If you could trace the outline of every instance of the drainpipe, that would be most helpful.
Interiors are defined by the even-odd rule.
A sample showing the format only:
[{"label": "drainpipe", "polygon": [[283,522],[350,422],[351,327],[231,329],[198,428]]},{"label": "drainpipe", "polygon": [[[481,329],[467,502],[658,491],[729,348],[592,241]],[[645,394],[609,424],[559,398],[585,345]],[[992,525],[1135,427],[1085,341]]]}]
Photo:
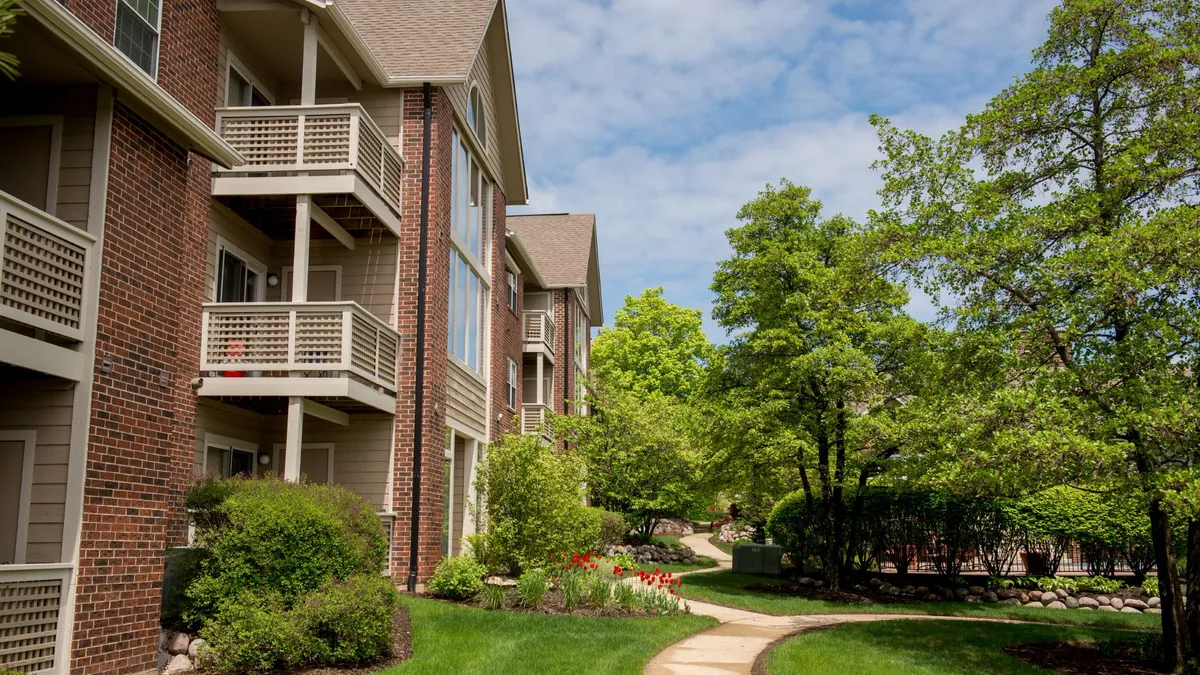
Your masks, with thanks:
[{"label": "drainpipe", "polygon": [[427,282],[428,232],[430,197],[432,104],[432,88],[428,81],[423,86],[423,126],[422,173],[416,321],[416,362],[414,403],[415,417],[414,421],[413,492],[412,497],[409,569],[407,583],[407,591],[414,594],[417,585],[421,504],[424,397],[426,290]]},{"label": "drainpipe", "polygon": [[[571,317],[569,297],[570,289],[564,289],[564,299],[563,303],[564,313],[564,324],[565,328],[564,335],[565,366],[563,369],[564,404],[563,415],[569,414],[569,402],[571,394],[569,390],[569,381],[570,375],[573,365],[571,362],[573,351],[573,344],[566,348],[573,335],[570,327]],[[564,441],[564,447],[568,446]]]}]

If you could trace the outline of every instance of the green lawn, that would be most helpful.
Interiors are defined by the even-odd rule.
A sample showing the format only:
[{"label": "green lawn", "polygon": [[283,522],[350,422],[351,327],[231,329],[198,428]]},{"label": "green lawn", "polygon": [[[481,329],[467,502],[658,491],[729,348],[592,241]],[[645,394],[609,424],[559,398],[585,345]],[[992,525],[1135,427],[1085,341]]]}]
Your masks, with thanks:
[{"label": "green lawn", "polygon": [[863,673],[903,673],[907,675],[965,675],[977,673],[993,673],[999,675],[1033,674],[1049,672],[1002,652],[1006,644],[1045,641],[1094,641],[1121,639],[1129,634],[1082,627],[915,620],[851,624],[795,636],[776,646],[768,655],[768,672],[773,675],[847,675]]},{"label": "green lawn", "polygon": [[639,565],[634,567],[634,572],[641,570],[648,572],[652,572],[657,568],[662,572],[680,573],[716,567],[717,563],[714,559],[703,556],[698,556],[698,563],[658,564],[650,563]]},{"label": "green lawn", "polygon": [[485,610],[418,598],[406,597],[401,600],[410,611],[413,629],[413,658],[380,673],[388,675],[421,674],[453,674],[524,675],[528,673],[579,672],[639,675],[651,657],[668,645],[718,622],[708,617],[689,616],[629,619],[565,616]]},{"label": "green lawn", "polygon": [[682,596],[762,613],[779,615],[833,613],[875,613],[926,614],[944,616],[969,616],[985,618],[1004,618],[1052,623],[1119,628],[1159,629],[1161,619],[1159,615],[1114,613],[1074,610],[1052,610],[993,604],[973,604],[962,602],[937,602],[902,604],[848,604],[779,595],[767,592],[745,590],[742,585],[758,583],[772,583],[769,578],[735,574],[729,571],[691,575],[684,580]]}]

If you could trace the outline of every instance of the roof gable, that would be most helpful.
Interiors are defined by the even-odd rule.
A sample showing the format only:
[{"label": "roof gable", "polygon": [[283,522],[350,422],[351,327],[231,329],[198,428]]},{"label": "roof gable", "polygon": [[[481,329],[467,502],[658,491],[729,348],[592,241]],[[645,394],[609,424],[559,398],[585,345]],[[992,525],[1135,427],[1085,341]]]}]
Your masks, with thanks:
[{"label": "roof gable", "polygon": [[572,287],[583,287],[587,289],[587,302],[592,325],[597,326],[603,324],[603,314],[595,214],[542,214],[538,215],[509,215],[506,221],[507,229],[515,232],[549,288]]},{"label": "roof gable", "polygon": [[336,0],[339,5],[392,80],[430,81],[436,83],[464,81],[473,64],[497,5],[497,0]]}]

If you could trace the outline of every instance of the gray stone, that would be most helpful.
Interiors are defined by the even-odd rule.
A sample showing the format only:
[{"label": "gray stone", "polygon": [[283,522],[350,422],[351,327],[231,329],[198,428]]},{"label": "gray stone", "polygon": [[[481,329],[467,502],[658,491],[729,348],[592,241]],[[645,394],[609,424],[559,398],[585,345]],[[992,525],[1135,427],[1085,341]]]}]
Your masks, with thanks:
[{"label": "gray stone", "polygon": [[1045,606],[1048,609],[1066,609],[1067,607],[1063,602],[1059,601],[1054,601]]},{"label": "gray stone", "polygon": [[186,654],[177,654],[169,660],[164,671],[166,673],[181,673],[193,670],[193,666],[192,662]]},{"label": "gray stone", "polygon": [[1119,610],[1123,608],[1125,603],[1121,598],[1112,598],[1109,604],[1115,609]]},{"label": "gray stone", "polygon": [[1056,594],[1050,593],[1043,593],[1040,601],[1044,605],[1048,605],[1054,602],[1058,602],[1060,601]]},{"label": "gray stone", "polygon": [[497,576],[491,576],[486,579],[485,583],[488,585],[492,585],[504,587],[514,587],[517,583],[515,579]]},{"label": "gray stone", "polygon": [[1067,608],[1075,609],[1081,606],[1079,600],[1071,596],[1068,596],[1062,599],[1062,601]]},{"label": "gray stone", "polygon": [[854,586],[854,590],[860,592],[867,592],[871,589],[867,586],[862,584],[857,584],[859,585]]},{"label": "gray stone", "polygon": [[1071,594],[1064,589],[1058,589],[1053,592],[1057,595],[1057,597],[1061,599],[1065,598]]},{"label": "gray stone", "polygon": [[1095,611],[1095,608],[1091,607],[1087,607],[1082,606],[1078,607],[1079,610],[1088,611]]},{"label": "gray stone", "polygon": [[928,593],[921,597],[927,601],[940,601],[944,598],[941,595],[933,593]]},{"label": "gray stone", "polygon": [[915,587],[914,593],[918,595],[925,595],[930,593],[931,589],[927,587],[923,586]]},{"label": "gray stone", "polygon": [[1094,609],[1100,606],[1100,604],[1096,599],[1088,597],[1083,597],[1078,599],[1078,603],[1081,607],[1090,609]]},{"label": "gray stone", "polygon": [[1161,603],[1161,598],[1157,596],[1149,598],[1146,605],[1150,608],[1156,608],[1160,607]]},{"label": "gray stone", "polygon": [[1025,607],[1030,608],[1042,608],[1044,607],[1040,602],[1032,601],[1024,605]]},{"label": "gray stone", "polygon": [[1097,608],[1097,611],[1113,612],[1117,612],[1118,610],[1114,608],[1110,605],[1102,605]]},{"label": "gray stone", "polygon": [[891,586],[887,588],[887,593],[894,596],[897,596],[901,594],[901,590],[897,587]]},{"label": "gray stone", "polygon": [[166,650],[169,654],[176,655],[186,654],[191,640],[187,634],[183,633],[172,633],[167,640]]},{"label": "gray stone", "polygon": [[1020,592],[1016,589],[1009,588],[1007,589],[1000,589],[996,591],[999,598],[1003,599],[1016,598],[1020,596]]},{"label": "gray stone", "polygon": [[1104,595],[1099,595],[1094,599],[1101,605],[1109,605],[1111,601],[1109,597]]},{"label": "gray stone", "polygon": [[1028,596],[1031,601],[1039,601],[1044,593],[1039,590],[1033,590],[1028,592]]},{"label": "gray stone", "polygon": [[885,584],[885,582],[878,578],[873,578],[869,581],[869,585],[873,587],[879,587]]},{"label": "gray stone", "polygon": [[811,578],[807,577],[803,577],[798,580],[798,584],[802,586],[811,586],[815,584],[815,580]]},{"label": "gray stone", "polygon": [[910,594],[915,593],[917,589],[911,585],[907,585],[902,588],[902,591],[906,594]]},{"label": "gray stone", "polygon": [[1019,598],[1014,597],[1010,597],[999,601],[999,604],[1020,606],[1022,604]]},{"label": "gray stone", "polygon": [[982,596],[986,589],[980,586],[969,586],[967,590],[970,595],[977,595]]},{"label": "gray stone", "polygon": [[954,596],[961,600],[965,598],[970,594],[967,588],[958,588],[953,591]]},{"label": "gray stone", "polygon": [[1132,607],[1126,606],[1119,611],[1122,613],[1142,613],[1141,610]]},{"label": "gray stone", "polygon": [[1151,608],[1147,609],[1144,613],[1153,614],[1161,614],[1162,611],[1160,607],[1155,607],[1157,608]]},{"label": "gray stone", "polygon": [[999,598],[995,592],[987,591],[981,596],[985,602],[992,603],[998,602]]},{"label": "gray stone", "polygon": [[198,638],[191,642],[188,648],[187,654],[190,659],[197,661],[202,650],[207,650],[209,644],[204,639]]},{"label": "gray stone", "polygon": [[1132,598],[1124,600],[1124,607],[1131,607],[1140,610],[1145,610],[1150,606],[1145,602],[1136,598]]},{"label": "gray stone", "polygon": [[1020,600],[1023,605],[1033,600],[1029,595],[1029,594],[1022,591],[1018,593],[1015,597]]},{"label": "gray stone", "polygon": [[982,597],[977,595],[968,595],[964,600],[969,603],[982,603],[983,601]]},{"label": "gray stone", "polygon": [[824,586],[824,581],[820,580],[815,580],[813,586],[815,588],[820,588]]},{"label": "gray stone", "polygon": [[954,591],[950,589],[943,589],[941,592],[942,597],[947,600],[951,600],[956,598]]}]

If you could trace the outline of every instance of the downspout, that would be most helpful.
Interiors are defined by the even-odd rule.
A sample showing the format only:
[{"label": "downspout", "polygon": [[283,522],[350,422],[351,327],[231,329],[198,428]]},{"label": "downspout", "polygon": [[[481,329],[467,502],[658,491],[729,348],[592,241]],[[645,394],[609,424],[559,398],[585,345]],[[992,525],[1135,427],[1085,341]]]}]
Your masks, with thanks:
[{"label": "downspout", "polygon": [[407,591],[414,594],[417,586],[421,503],[424,409],[425,333],[429,211],[430,201],[432,101],[432,86],[426,81],[423,85],[423,126],[422,173],[416,323],[416,357],[414,406],[415,412],[414,427],[413,488],[411,518],[409,569],[407,583]]},{"label": "downspout", "polygon": [[564,289],[564,300],[563,304],[564,312],[564,346],[565,366],[563,370],[564,403],[563,414],[566,415],[570,413],[569,406],[569,402],[571,393],[569,389],[569,377],[572,367],[571,359],[574,345],[570,343],[573,335],[570,326],[571,318],[569,297],[570,289]]}]

